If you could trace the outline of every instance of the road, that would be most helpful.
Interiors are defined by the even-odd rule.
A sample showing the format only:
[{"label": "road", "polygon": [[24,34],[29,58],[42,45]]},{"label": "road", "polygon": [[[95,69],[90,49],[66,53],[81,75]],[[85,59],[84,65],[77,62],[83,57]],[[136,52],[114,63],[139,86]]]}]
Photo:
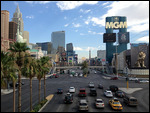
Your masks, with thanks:
[{"label": "road", "polygon": [[[86,98],[88,101],[89,108],[89,112],[117,112],[113,110],[112,110],[108,103],[108,102],[110,98],[104,97],[103,93],[105,89],[109,88],[110,85],[116,85],[120,88],[126,88],[126,83],[125,79],[118,80],[114,80],[104,79],[102,74],[98,73],[96,74],[95,75],[93,71],[87,76],[89,77],[71,77],[67,74],[61,74],[59,78],[51,78],[53,79],[48,78],[46,81],[46,96],[51,95],[49,94],[54,94],[54,96],[52,99],[42,111],[43,112],[78,112],[78,102],[81,97],[78,97],[78,91],[80,87],[85,87],[88,95]],[[142,90],[136,91],[131,94],[136,97],[138,99],[139,105],[136,107],[130,107],[123,103],[123,99],[119,98],[120,101],[123,106],[123,108],[122,112],[148,112],[149,110],[149,83],[147,84],[140,84],[136,83],[133,81],[129,81],[129,87],[132,88],[142,88]],[[22,80],[26,83],[22,87],[22,111],[29,111],[30,100],[29,96],[30,98],[29,80]],[[1,112],[4,112],[13,111],[13,97],[12,93],[5,95],[1,95]],[[76,88],[76,92],[73,94],[74,100],[75,101],[71,104],[64,104],[63,100],[66,93],[67,93],[70,86],[74,86]],[[33,104],[39,103],[38,102],[38,82],[37,80],[33,80]],[[104,100],[105,105],[105,109],[96,109],[94,105],[94,102],[96,98],[100,98]],[[90,89],[88,87],[88,83],[92,81],[94,83],[97,90],[97,97],[90,96],[89,93]],[[57,88],[63,88],[64,92],[63,94],[56,94],[57,90]],[[44,92],[43,85],[43,81],[42,79],[41,90],[41,98],[45,97],[44,96],[43,94]],[[98,84],[99,83],[103,84],[104,88],[103,90],[97,88]],[[16,111],[18,111],[17,108],[17,103],[18,98],[16,94]],[[77,72],[81,72],[81,70],[77,70]]]}]

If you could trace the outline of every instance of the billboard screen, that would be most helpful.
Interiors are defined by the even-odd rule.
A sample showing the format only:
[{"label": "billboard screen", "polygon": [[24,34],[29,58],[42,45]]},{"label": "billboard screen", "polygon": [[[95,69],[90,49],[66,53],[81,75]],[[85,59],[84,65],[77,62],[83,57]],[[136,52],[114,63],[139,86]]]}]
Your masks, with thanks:
[{"label": "billboard screen", "polygon": [[103,43],[110,42],[116,42],[116,33],[104,33],[103,36]]},{"label": "billboard screen", "polygon": [[118,42],[121,43],[129,43],[129,32],[124,32],[126,33],[118,33]]}]

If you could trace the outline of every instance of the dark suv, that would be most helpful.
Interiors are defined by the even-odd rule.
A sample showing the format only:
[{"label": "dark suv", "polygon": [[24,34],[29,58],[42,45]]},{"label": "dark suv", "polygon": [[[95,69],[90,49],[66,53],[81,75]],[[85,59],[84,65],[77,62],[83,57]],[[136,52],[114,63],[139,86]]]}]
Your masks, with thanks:
[{"label": "dark suv", "polygon": [[95,88],[91,88],[90,91],[90,95],[93,96],[97,96],[97,93]]},{"label": "dark suv", "polygon": [[64,103],[73,103],[73,95],[69,93],[68,92],[65,96]]},{"label": "dark suv", "polygon": [[138,104],[138,102],[136,98],[129,95],[125,95],[123,99],[124,103],[125,103],[130,106],[137,106]]},{"label": "dark suv", "polygon": [[109,86],[109,89],[113,92],[114,92],[118,91],[118,87],[114,85],[110,85],[112,86]]}]

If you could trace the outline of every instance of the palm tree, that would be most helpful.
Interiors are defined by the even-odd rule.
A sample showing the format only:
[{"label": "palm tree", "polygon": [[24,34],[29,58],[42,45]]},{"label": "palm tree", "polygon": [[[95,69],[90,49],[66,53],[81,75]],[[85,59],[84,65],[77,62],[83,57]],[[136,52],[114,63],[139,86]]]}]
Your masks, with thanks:
[{"label": "palm tree", "polygon": [[88,72],[88,64],[85,60],[82,64],[82,68],[81,69],[83,70],[83,74],[86,75]]},{"label": "palm tree", "polygon": [[50,60],[48,56],[45,56],[40,59],[42,67],[42,71],[44,78],[44,100],[46,97],[46,86],[45,77],[46,73],[48,73],[50,69],[49,69],[52,65],[50,62]]},{"label": "palm tree", "polygon": [[13,45],[9,48],[11,49],[7,49],[9,50],[14,53],[15,53],[16,56],[17,54],[16,64],[17,64],[19,69],[18,72],[18,81],[19,85],[18,92],[19,93],[18,96],[19,94],[18,100],[19,98],[18,103],[18,112],[21,112],[21,70],[23,66],[23,62],[24,64],[23,60],[24,56],[24,52],[27,52],[25,51],[31,49],[27,47],[26,43],[14,42],[16,43],[12,44]]},{"label": "palm tree", "polygon": [[[2,66],[1,69],[1,73],[4,73],[4,75],[7,74],[6,77],[7,79],[11,79],[13,82],[13,112],[15,112],[15,86],[17,78],[16,74],[17,68],[15,64],[15,58],[11,55],[13,54],[6,53],[6,54],[3,52],[1,52],[1,62]],[[1,76],[1,79],[5,78],[3,77],[5,76]]]},{"label": "palm tree", "polygon": [[41,97],[40,99],[41,95],[41,79],[43,78],[43,74],[42,69],[43,68],[40,60],[37,60],[37,67],[36,67],[38,71],[37,75],[36,73],[37,77],[37,78],[39,82],[39,104],[41,101]]},{"label": "palm tree", "polygon": [[30,58],[32,57],[28,54],[26,54],[25,57],[25,65],[23,69],[22,70],[23,74],[24,72],[24,76],[29,78],[30,80],[30,111],[32,111],[32,79],[36,74],[37,73],[36,68],[36,63],[34,58]]}]

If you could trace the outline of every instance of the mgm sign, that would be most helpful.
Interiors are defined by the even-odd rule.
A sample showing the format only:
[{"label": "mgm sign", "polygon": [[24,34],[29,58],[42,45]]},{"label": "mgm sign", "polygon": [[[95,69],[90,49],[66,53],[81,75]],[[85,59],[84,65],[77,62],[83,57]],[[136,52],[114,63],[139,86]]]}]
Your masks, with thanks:
[{"label": "mgm sign", "polygon": [[[113,57],[113,53],[116,53],[116,46],[113,45],[114,42],[116,42],[116,37],[117,35],[119,45],[117,47],[117,53],[119,53],[125,50],[127,50],[127,43],[129,43],[129,32],[127,32],[127,24],[126,17],[117,16],[114,16],[110,17],[106,17],[106,21],[105,25],[106,33],[104,33],[103,38],[103,43],[106,43],[106,59],[110,64]],[[113,30],[119,30],[118,35],[115,34],[117,33],[113,33]]]}]

